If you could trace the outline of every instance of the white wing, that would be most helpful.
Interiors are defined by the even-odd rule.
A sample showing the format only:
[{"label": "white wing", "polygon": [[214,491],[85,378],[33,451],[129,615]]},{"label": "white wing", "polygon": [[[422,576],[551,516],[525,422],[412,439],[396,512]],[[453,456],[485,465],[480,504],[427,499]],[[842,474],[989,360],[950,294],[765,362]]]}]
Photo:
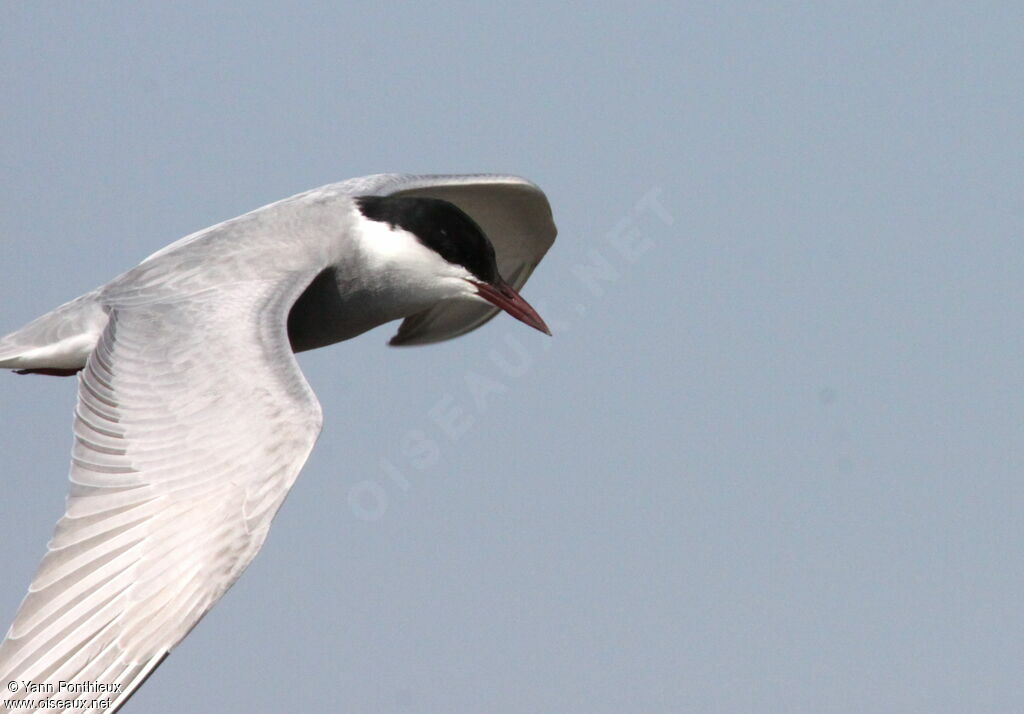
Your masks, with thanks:
[{"label": "white wing", "polygon": [[295,362],[286,333],[286,313],[308,280],[291,285],[253,280],[229,284],[182,297],[129,295],[111,308],[109,323],[80,377],[68,506],[0,651],[0,681],[5,693],[8,680],[93,682],[121,686],[111,697],[118,707],[238,578],[263,544],[272,519],[310,453],[321,427],[321,409]]},{"label": "white wing", "polygon": [[[548,200],[541,189],[527,180],[516,176],[487,174],[455,175],[429,175],[382,174],[352,180],[339,185],[350,194],[419,196],[444,199],[457,205],[479,224],[494,246],[500,274],[519,291],[554,241],[557,232]],[[460,301],[448,301],[405,319],[390,344],[395,345],[427,344],[456,337],[479,327],[499,313],[498,309],[487,305]]]}]

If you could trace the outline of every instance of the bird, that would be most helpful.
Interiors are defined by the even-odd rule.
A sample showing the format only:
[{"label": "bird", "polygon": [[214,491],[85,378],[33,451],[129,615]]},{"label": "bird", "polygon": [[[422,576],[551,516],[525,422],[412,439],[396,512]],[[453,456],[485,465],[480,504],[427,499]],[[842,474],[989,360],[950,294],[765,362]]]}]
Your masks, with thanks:
[{"label": "bird", "polygon": [[[65,681],[92,688],[87,697],[107,697],[106,712],[116,712],[241,575],[263,545],[272,521],[322,431],[323,411],[296,362],[295,354],[347,340],[389,321],[403,320],[389,345],[402,346],[436,343],[473,331],[502,311],[550,336],[546,322],[518,292],[556,239],[549,199],[539,187],[522,177],[498,174],[419,175],[390,173],[354,178],[294,195],[177,240],[103,286],[65,304],[0,339],[0,368],[24,374],[78,377],[67,507],[0,648],[0,692],[17,682],[44,685]],[[13,697],[34,698],[24,687]]]}]

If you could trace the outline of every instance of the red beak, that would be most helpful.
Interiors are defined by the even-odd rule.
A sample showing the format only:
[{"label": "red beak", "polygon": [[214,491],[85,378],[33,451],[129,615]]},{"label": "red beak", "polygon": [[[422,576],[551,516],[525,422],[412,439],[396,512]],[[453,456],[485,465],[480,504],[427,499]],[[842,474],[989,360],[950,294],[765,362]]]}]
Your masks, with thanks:
[{"label": "red beak", "polygon": [[551,332],[543,320],[532,306],[528,303],[509,285],[499,277],[493,285],[480,282],[474,282],[479,295],[520,321],[550,336]]}]

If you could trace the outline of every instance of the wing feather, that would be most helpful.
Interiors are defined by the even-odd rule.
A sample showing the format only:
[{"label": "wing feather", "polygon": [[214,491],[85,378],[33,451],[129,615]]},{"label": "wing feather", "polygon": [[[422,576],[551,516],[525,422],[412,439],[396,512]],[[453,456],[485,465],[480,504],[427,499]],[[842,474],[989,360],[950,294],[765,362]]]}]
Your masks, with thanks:
[{"label": "wing feather", "polygon": [[260,549],[272,521],[321,430],[321,410],[293,358],[286,335],[286,312],[306,283],[299,279],[285,287],[254,281],[164,301],[131,294],[123,304],[112,303],[108,323],[80,378],[67,508],[5,640],[0,645],[0,681],[16,680],[121,683],[122,691],[114,696],[114,712],[233,583]]}]

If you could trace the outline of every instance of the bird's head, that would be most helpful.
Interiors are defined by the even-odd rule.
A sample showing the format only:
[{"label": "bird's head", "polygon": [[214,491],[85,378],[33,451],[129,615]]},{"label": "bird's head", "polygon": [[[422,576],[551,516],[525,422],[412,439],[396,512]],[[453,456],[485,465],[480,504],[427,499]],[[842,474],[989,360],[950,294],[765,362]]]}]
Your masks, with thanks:
[{"label": "bird's head", "polygon": [[458,299],[488,302],[528,325],[549,335],[550,331],[541,317],[498,272],[494,248],[482,229],[470,216],[451,202],[434,198],[385,196],[360,196],[354,201],[365,222],[362,231],[368,260],[378,268],[381,274],[398,281],[417,300],[434,300]]}]

